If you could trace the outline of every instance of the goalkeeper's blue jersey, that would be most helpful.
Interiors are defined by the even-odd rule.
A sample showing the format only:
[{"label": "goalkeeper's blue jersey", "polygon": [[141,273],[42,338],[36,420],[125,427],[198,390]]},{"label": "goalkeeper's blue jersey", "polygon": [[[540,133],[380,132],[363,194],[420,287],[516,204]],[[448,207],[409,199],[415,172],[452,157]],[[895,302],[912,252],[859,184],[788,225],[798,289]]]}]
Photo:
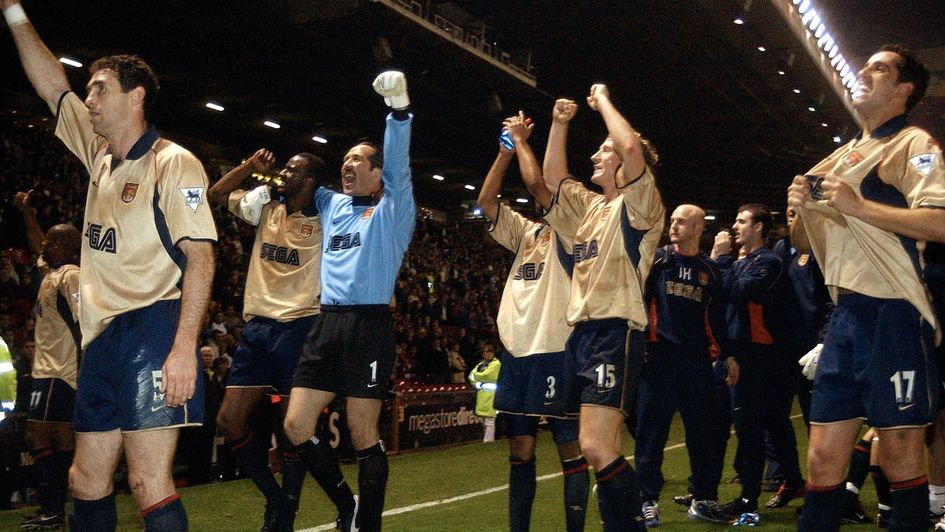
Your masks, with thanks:
[{"label": "goalkeeper's blue jersey", "polygon": [[389,114],[384,138],[383,195],[376,204],[368,197],[354,197],[321,187],[315,192],[314,200],[321,217],[324,238],[321,273],[321,291],[320,300],[322,305],[363,305],[388,304],[392,296],[396,277],[414,230],[416,206],[413,195],[409,155],[412,114],[406,120],[398,120]]}]

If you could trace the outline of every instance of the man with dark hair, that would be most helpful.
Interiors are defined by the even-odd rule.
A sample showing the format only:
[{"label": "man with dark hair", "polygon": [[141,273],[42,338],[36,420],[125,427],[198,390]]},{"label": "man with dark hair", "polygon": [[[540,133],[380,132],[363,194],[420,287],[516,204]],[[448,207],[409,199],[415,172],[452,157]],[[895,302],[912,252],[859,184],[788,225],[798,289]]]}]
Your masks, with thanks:
[{"label": "man with dark hair", "polygon": [[65,526],[64,510],[68,485],[68,471],[71,464],[75,445],[72,424],[79,350],[82,341],[78,323],[79,285],[79,259],[81,236],[76,228],[68,224],[59,224],[50,228],[44,236],[30,201],[31,191],[16,193],[15,204],[23,215],[30,249],[40,257],[38,264],[44,274],[34,308],[36,320],[34,338],[35,352],[32,362],[32,380],[26,437],[29,452],[34,461],[32,469],[39,497],[40,508],[37,514],[23,521],[21,529]]},{"label": "man with dark hair", "polygon": [[187,150],[161,137],[148,121],[144,106],[157,82],[123,88],[113,67],[93,71],[84,103],[71,90],[62,66],[41,40],[17,0],[1,0],[0,6],[14,39],[26,74],[57,120],[56,134],[76,156],[90,174],[81,250],[80,293],[80,322],[84,352],[78,377],[74,421],[76,436],[75,458],[69,475],[74,500],[74,530],[114,530],[116,521],[113,474],[123,451],[128,465],[128,481],[148,530],[187,530],[187,517],[170,474],[180,426],[200,425],[203,415],[203,381],[198,374],[197,340],[208,303],[214,265],[213,246],[217,234],[206,198],[207,177],[200,162]]},{"label": "man with dark hair", "polygon": [[366,139],[361,139],[356,146],[364,146],[372,150],[373,150],[368,157],[372,169],[375,168],[382,168],[384,164],[384,158],[382,148],[371,141]]},{"label": "man with dark hair", "polygon": [[907,112],[911,110],[925,95],[930,79],[930,74],[928,70],[924,65],[915,55],[911,50],[905,48],[898,44],[885,44],[880,49],[881,52],[890,52],[898,56],[898,61],[895,65],[898,71],[897,83],[908,83],[913,85],[913,89],[905,103]]},{"label": "man with dark hair", "polygon": [[266,499],[265,527],[271,532],[292,530],[306,468],[283,435],[281,424],[275,430],[283,460],[281,490],[268,465],[268,444],[252,433],[248,418],[268,393],[284,407],[304,341],[319,310],[318,295],[322,237],[320,219],[310,201],[317,185],[326,181],[327,171],[324,162],[315,155],[304,152],[291,157],[279,173],[280,181],[273,187],[263,185],[251,190],[237,188],[254,172],[267,172],[275,160],[270,150],[260,149],[213,185],[208,192],[211,204],[227,202],[230,212],[239,219],[257,227],[247,275],[243,312],[246,323],[233,356],[233,364],[217,421],[241,470],[249,476]]},{"label": "man with dark hair", "polygon": [[924,282],[918,258],[921,241],[945,241],[945,165],[939,145],[926,131],[909,126],[906,112],[922,97],[930,75],[908,50],[897,46],[885,46],[869,58],[861,71],[851,102],[864,131],[803,175],[796,176],[788,189],[788,204],[796,208],[799,222],[792,225],[792,243],[802,250],[811,249],[821,267],[835,307],[820,357],[814,383],[808,453],[809,484],[799,531],[838,530],[844,503],[844,479],[852,445],[864,421],[880,432],[880,444],[874,447],[879,467],[889,480],[893,510],[890,530],[925,530],[928,526],[928,483],[924,466],[924,430],[934,420],[940,385],[933,353],[938,322]]},{"label": "man with dark hair", "polygon": [[[379,151],[370,143],[359,143],[347,151],[342,166],[342,193],[319,187],[314,193],[314,203],[323,221],[324,244],[321,271],[321,311],[306,342],[294,379],[285,423],[285,434],[327,495],[342,510],[338,525],[343,530],[380,531],[388,471],[385,449],[378,426],[383,398],[388,394],[395,356],[393,323],[389,307],[396,277],[413,233],[416,209],[412,186],[409,153],[412,120],[405,78],[401,72],[387,71],[375,78],[374,89],[394,111],[388,116],[384,144],[387,161],[378,161]],[[338,395],[345,397],[347,421],[359,466],[357,509],[329,444],[314,437],[317,415]]]},{"label": "man with dark hair", "polygon": [[765,459],[765,430],[769,431],[776,455],[784,471],[785,481],[777,498],[777,504],[781,506],[803,493],[804,486],[799,467],[793,426],[787,420],[790,415],[795,384],[792,380],[778,377],[796,371],[796,358],[787,347],[791,331],[787,293],[791,288],[779,257],[765,245],[773,221],[770,210],[765,205],[750,203],[739,207],[733,228],[742,258],[737,260],[731,255],[732,243],[728,231],[718,232],[711,256],[718,262],[723,278],[722,296],[726,301],[726,344],[737,358],[740,366],[740,379],[732,389],[732,417],[738,438],[739,471],[742,488],[741,496],[721,507],[729,520],[742,514],[757,511],[757,500],[760,495]]},{"label": "man with dark hair", "polygon": [[127,92],[137,87],[142,87],[145,91],[143,99],[144,114],[146,119],[151,119],[159,89],[158,79],[152,68],[139,57],[135,55],[114,55],[101,58],[93,62],[89,69],[90,75],[103,70],[112,70],[116,76],[122,91]]}]

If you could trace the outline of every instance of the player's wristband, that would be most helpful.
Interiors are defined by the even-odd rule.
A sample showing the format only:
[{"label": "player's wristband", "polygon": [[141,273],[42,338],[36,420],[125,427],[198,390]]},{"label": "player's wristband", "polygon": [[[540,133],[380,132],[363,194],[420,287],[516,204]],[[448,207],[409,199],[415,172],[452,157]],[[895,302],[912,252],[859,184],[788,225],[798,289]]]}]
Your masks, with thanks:
[{"label": "player's wristband", "polygon": [[4,16],[9,27],[11,28],[28,23],[29,20],[25,12],[20,4],[14,4],[3,10]]}]

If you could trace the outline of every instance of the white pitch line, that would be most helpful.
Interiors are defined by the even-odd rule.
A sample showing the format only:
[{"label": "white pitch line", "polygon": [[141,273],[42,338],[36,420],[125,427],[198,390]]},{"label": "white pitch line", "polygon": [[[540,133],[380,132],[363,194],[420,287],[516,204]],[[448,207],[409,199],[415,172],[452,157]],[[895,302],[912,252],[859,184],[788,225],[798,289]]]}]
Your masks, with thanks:
[{"label": "white pitch line", "polygon": [[[394,508],[383,512],[382,516],[386,517],[415,511],[427,508],[456,502],[490,494],[509,489],[509,484],[502,485],[475,492],[468,493],[452,497]],[[335,523],[332,522],[310,528],[301,530],[297,532],[318,532],[330,530],[335,530]],[[536,481],[542,481],[561,476],[562,472],[557,472],[536,477]],[[685,443],[680,443],[663,448],[664,452],[680,448],[685,447]],[[632,461],[636,455],[631,455],[625,458]],[[798,415],[791,416],[791,420],[800,416],[799,413]],[[734,434],[734,430],[730,432]]]},{"label": "white pitch line", "polygon": [[[509,489],[509,484],[502,485],[475,492],[468,493],[452,497],[385,510],[382,514],[384,517],[416,511],[422,509],[452,503],[485,495]],[[335,530],[335,523],[333,522],[298,531],[299,532],[316,532],[330,530]],[[543,475],[536,477],[536,481],[543,481],[563,475],[559,472]],[[684,442],[663,448],[667,451],[679,448],[684,447]],[[635,456],[631,455],[626,458],[631,461]]]}]

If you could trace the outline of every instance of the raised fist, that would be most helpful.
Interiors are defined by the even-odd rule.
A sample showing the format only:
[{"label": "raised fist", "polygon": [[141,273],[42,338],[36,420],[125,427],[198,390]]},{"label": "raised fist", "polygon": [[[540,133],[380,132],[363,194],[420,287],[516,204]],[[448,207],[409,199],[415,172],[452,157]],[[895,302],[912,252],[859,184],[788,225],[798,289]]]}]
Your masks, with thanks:
[{"label": "raised fist", "polygon": [[534,126],[529,119],[524,116],[524,112],[519,111],[518,115],[515,115],[506,119],[503,123],[504,128],[508,130],[510,137],[517,143],[525,141],[530,137],[532,130]]},{"label": "raised fist", "polygon": [[552,117],[555,122],[565,124],[569,122],[575,115],[578,109],[577,105],[573,100],[561,98],[557,100],[553,108],[553,113]]},{"label": "raised fist", "polygon": [[274,155],[267,149],[258,149],[247,161],[252,165],[254,170],[258,172],[263,172],[268,170],[273,164],[275,160]]},{"label": "raised fist", "polygon": [[713,259],[717,257],[731,253],[732,245],[732,238],[728,231],[724,230],[718,232],[714,239],[714,243],[711,255]]},{"label": "raised fist", "polygon": [[590,92],[587,98],[588,105],[592,109],[596,111],[598,110],[598,100],[602,98],[609,98],[609,91],[605,84],[595,84],[590,87]]},{"label": "raised fist", "polygon": [[386,104],[390,107],[396,110],[402,110],[407,108],[410,103],[405,76],[402,72],[396,71],[386,71],[377,76],[373,83],[373,88],[379,95],[383,96]]},{"label": "raised fist", "polygon": [[14,200],[14,204],[17,209],[23,214],[27,214],[32,211],[31,200],[30,202],[33,191],[32,189],[26,192],[20,191],[15,194]]}]

